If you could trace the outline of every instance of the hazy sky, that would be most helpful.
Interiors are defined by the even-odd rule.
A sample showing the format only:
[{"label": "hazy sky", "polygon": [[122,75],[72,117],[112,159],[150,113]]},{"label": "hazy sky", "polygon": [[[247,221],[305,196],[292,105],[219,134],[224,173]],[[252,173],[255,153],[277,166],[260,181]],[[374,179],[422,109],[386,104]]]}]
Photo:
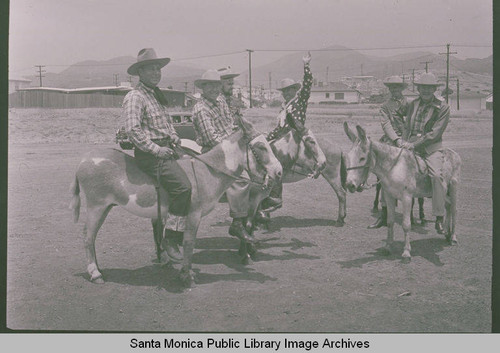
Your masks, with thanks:
[{"label": "hazy sky", "polygon": [[[482,58],[492,54],[492,1],[485,0],[209,0],[10,0],[10,24],[9,67],[12,75],[21,76],[35,74],[34,65],[45,65],[48,72],[59,72],[69,65],[85,60],[106,60],[119,56],[135,56],[142,47],[153,47],[159,56],[166,56],[179,63],[192,63],[204,67],[230,65],[239,70],[246,69],[248,64],[247,48],[257,50],[252,55],[253,66],[260,65],[288,53],[262,51],[258,50],[297,50],[318,49],[334,45],[362,49],[429,46],[429,48],[394,50],[369,50],[362,53],[385,56],[418,50],[444,53],[446,43],[451,43],[451,48],[461,58],[473,57]],[[236,54],[187,61],[182,59],[236,52]]]}]

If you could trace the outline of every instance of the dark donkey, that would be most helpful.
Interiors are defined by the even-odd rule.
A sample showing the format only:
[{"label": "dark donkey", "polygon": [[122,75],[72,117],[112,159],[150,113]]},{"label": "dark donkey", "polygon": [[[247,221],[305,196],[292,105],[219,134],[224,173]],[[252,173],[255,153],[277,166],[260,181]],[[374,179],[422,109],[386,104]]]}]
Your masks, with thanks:
[{"label": "dark donkey", "polygon": [[[344,129],[348,137],[353,143],[352,147],[346,156],[347,177],[346,186],[350,192],[363,189],[370,171],[376,175],[380,180],[387,204],[388,218],[388,225],[386,250],[391,251],[394,235],[393,231],[396,199],[402,203],[403,209],[403,228],[405,236],[404,250],[402,256],[408,262],[411,258],[411,249],[409,232],[411,228],[410,216],[412,197],[432,197],[432,188],[430,177],[426,174],[421,172],[422,159],[409,150],[391,146],[386,144],[368,139],[363,128],[356,126],[358,133],[357,137],[349,128],[347,122],[344,122]],[[444,149],[443,176],[447,186],[446,209],[446,216],[444,224],[446,239],[452,244],[457,244],[457,238],[455,233],[457,192],[461,165],[461,160],[459,155],[451,149]]]},{"label": "dark donkey", "polygon": [[[280,163],[275,157],[267,140],[248,123],[244,121],[238,121],[241,129],[231,135],[209,152],[195,159],[185,158],[178,161],[193,185],[191,207],[187,217],[183,243],[184,256],[180,275],[185,285],[190,286],[195,279],[191,268],[194,245],[198,228],[202,217],[208,214],[216,205],[219,198],[245,169],[254,181],[268,180],[272,181],[281,178],[282,170]],[[74,220],[78,222],[80,207],[80,188],[86,194],[87,214],[84,229],[84,241],[87,258],[87,268],[91,281],[103,284],[103,278],[96,261],[95,242],[96,236],[106,217],[113,206],[120,206],[138,216],[152,219],[154,224],[157,217],[157,198],[153,179],[140,170],[131,156],[114,149],[103,149],[88,153],[79,164],[74,181],[71,188],[73,197],[71,207],[74,211]],[[164,217],[168,211],[168,194],[161,189],[161,212]]]}]

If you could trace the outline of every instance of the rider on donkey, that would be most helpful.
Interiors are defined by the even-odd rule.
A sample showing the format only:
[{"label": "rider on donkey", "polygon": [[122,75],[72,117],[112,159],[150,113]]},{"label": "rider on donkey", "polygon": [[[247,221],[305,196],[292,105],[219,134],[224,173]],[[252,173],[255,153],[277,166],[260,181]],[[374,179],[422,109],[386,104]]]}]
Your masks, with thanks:
[{"label": "rider on donkey", "polygon": [[[277,139],[287,132],[290,126],[290,122],[294,123],[297,121],[303,126],[305,123],[307,106],[313,79],[310,67],[311,54],[309,53],[303,57],[304,69],[303,81],[302,85],[290,78],[283,79],[280,83],[280,90],[285,101],[277,118],[278,124],[275,129],[270,132],[267,138],[269,141]],[[264,199],[261,204],[261,211],[271,211],[276,209],[282,207],[282,182],[277,182],[272,189],[268,198]]]},{"label": "rider on donkey", "polygon": [[[232,88],[233,78],[239,75],[229,72],[223,73],[225,79],[221,81],[221,76],[219,71],[213,70],[209,70],[202,75],[202,78],[195,81],[195,86],[202,90],[202,94],[200,99],[193,108],[193,124],[197,138],[197,142],[202,148],[202,153],[207,152],[217,145],[224,139],[233,133],[236,128],[234,115],[227,103],[225,95],[232,94]],[[247,232],[245,228],[246,219],[248,215],[249,203],[249,184],[244,181],[235,181],[227,191],[227,196],[230,208],[230,215],[233,219],[229,229],[229,234],[247,242],[254,242],[253,235]],[[244,171],[242,176],[248,178],[248,174]],[[225,87],[223,93],[220,92]]]},{"label": "rider on donkey", "polygon": [[[402,92],[408,85],[398,76],[392,76],[382,83],[389,89],[390,97],[381,107],[380,112],[382,116],[381,123],[384,134],[380,140],[380,141],[391,145],[400,147],[401,145],[404,125],[404,121],[403,117],[397,114],[398,111],[406,108],[408,103]],[[387,208],[383,191],[382,190],[381,202],[382,206],[380,215],[376,221],[367,228],[370,229],[379,228],[383,226],[387,226]]]},{"label": "rider on donkey", "polygon": [[432,183],[432,210],[433,214],[436,218],[435,229],[440,234],[444,234],[443,225],[443,218],[445,214],[445,205],[446,187],[443,176],[443,155],[442,136],[448,124],[450,117],[450,107],[444,102],[442,98],[437,98],[434,94],[437,88],[440,84],[432,73],[424,73],[415,84],[419,92],[419,97],[410,103],[407,108],[401,110],[402,115],[406,116],[404,131],[402,138],[401,147],[413,150],[425,160]]},{"label": "rider on donkey", "polygon": [[127,71],[130,75],[139,76],[139,84],[125,96],[123,103],[123,115],[125,119],[125,128],[130,140],[135,145],[134,154],[138,167],[156,180],[159,176],[159,183],[167,191],[169,198],[169,212],[165,221],[165,235],[162,242],[162,246],[174,263],[182,261],[182,255],[179,249],[185,228],[185,223],[191,202],[191,184],[187,176],[176,160],[172,145],[178,144],[180,140],[174,128],[166,106],[166,98],[157,86],[161,79],[161,68],[168,64],[170,58],[157,58],[155,51],[151,48],[145,48],[138,52],[137,62],[130,66]]}]

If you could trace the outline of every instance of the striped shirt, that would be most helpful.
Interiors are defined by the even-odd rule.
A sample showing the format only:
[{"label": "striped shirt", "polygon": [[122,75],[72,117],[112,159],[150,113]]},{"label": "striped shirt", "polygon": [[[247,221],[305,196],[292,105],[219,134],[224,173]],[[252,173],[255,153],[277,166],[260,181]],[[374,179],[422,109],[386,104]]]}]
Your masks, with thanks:
[{"label": "striped shirt", "polygon": [[152,139],[163,139],[177,135],[166,107],[160,104],[155,97],[153,89],[146,86],[140,81],[137,86],[125,96],[122,107],[125,118],[125,129],[131,142],[138,148],[145,152],[151,153],[156,156],[160,150],[160,146],[153,142]]},{"label": "striped shirt", "polygon": [[234,132],[236,128],[233,117],[227,104],[223,96],[219,96],[216,102],[211,102],[202,96],[193,109],[193,124],[196,135],[196,142],[206,150],[210,149],[217,145],[225,138]]}]

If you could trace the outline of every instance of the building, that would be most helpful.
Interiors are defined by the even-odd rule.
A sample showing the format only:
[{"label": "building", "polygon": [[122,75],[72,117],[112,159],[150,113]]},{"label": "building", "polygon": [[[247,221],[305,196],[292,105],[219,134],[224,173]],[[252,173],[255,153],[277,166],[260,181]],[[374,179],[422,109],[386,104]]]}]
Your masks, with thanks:
[{"label": "building", "polygon": [[479,111],[487,109],[487,102],[488,95],[480,92],[464,91],[461,90],[459,94],[457,100],[457,93],[455,92],[451,95],[448,96],[448,103],[450,107],[451,111],[468,110]]},{"label": "building", "polygon": [[330,82],[326,85],[324,85],[320,82],[317,86],[311,88],[311,94],[308,103],[327,104],[334,104],[357,103],[361,103],[361,94],[358,90],[351,88],[345,84],[341,82]]},{"label": "building", "polygon": [[489,110],[493,110],[493,94],[490,94],[486,99],[486,109]]},{"label": "building", "polygon": [[28,79],[20,78],[10,78],[9,76],[9,84],[8,93],[10,94],[24,88],[29,87],[32,81]]},{"label": "building", "polygon": [[[45,108],[78,108],[101,107],[121,107],[123,102],[124,96],[133,88],[129,85],[121,86],[93,87],[70,89],[43,87],[36,87],[22,88],[9,95],[9,107],[22,108],[44,107]],[[161,90],[166,96],[169,107],[185,107],[187,98],[186,92],[162,88]]]}]

